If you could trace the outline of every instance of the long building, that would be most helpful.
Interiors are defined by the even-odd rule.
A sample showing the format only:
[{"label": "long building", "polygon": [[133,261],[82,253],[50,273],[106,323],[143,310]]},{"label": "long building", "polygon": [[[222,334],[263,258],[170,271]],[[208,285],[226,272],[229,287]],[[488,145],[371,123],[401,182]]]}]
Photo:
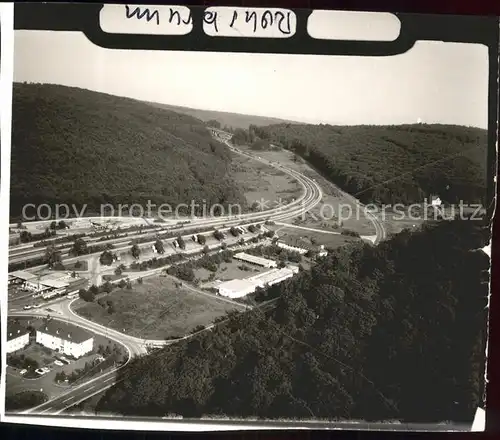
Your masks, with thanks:
[{"label": "long building", "polygon": [[94,339],[92,335],[79,327],[71,325],[61,321],[51,320],[36,330],[36,342],[46,347],[68,356],[78,359],[93,350]]},{"label": "long building", "polygon": [[290,266],[290,267],[279,269],[273,269],[269,271],[261,273],[245,279],[237,279],[221,283],[218,287],[218,291],[221,296],[232,298],[240,298],[254,292],[258,287],[265,288],[281,282],[291,277],[299,271],[298,267]]},{"label": "long building", "polygon": [[232,257],[238,260],[257,265],[262,267],[269,268],[275,268],[277,267],[277,263],[275,261],[256,256],[252,255],[242,252],[236,254]]},{"label": "long building", "polygon": [[29,335],[29,331],[24,327],[19,324],[14,322],[8,321],[7,324],[7,336],[6,353],[12,353],[16,351],[20,350],[27,346],[30,342]]},{"label": "long building", "polygon": [[276,244],[281,248],[292,251],[297,252],[303,255],[309,252],[314,252],[318,254],[318,256],[325,256],[329,253],[325,250],[324,245],[314,245],[309,243],[305,240],[299,237],[292,236],[288,235],[283,235],[285,236],[280,237]]}]

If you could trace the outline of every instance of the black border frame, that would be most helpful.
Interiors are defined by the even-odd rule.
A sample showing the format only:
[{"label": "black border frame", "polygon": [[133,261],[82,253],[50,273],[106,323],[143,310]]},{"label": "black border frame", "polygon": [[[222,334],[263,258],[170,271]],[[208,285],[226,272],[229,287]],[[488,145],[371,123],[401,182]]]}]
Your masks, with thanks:
[{"label": "black border frame", "polygon": [[[373,42],[317,40],[310,37],[307,32],[307,19],[312,10],[290,8],[297,16],[297,26],[295,35],[285,39],[211,37],[205,34],[202,28],[204,8],[220,5],[190,6],[193,19],[193,29],[190,34],[179,36],[159,36],[120,34],[107,34],[99,28],[99,12],[105,3],[15,3],[14,30],[82,31],[93,44],[110,49],[163,50],[185,50],[194,51],[264,53],[310,55],[390,56],[406,52],[419,40],[426,40],[480,44],[488,47],[489,72],[488,93],[488,161],[487,214],[492,224],[496,196],[494,178],[497,174],[497,154],[496,147],[498,128],[499,101],[498,97],[499,75],[499,18],[494,16],[443,15],[414,13],[394,13],[402,23],[399,37],[394,42]],[[202,425],[230,425],[257,426],[262,428],[283,427],[305,427],[313,429],[338,428],[344,429],[401,431],[410,430],[422,431],[430,428],[434,431],[450,430],[449,426],[440,429],[438,425],[407,424],[391,425],[374,423],[278,422],[261,421],[257,422],[214,420],[165,419],[164,421],[181,423],[192,422]],[[98,418],[105,420],[118,420],[115,418]],[[82,419],[93,420],[93,415]],[[234,7],[243,6],[235,2]],[[247,6],[254,9],[261,6]],[[139,421],[149,421],[140,417]],[[458,430],[464,429],[456,425]],[[492,349],[490,342],[489,353]]]}]

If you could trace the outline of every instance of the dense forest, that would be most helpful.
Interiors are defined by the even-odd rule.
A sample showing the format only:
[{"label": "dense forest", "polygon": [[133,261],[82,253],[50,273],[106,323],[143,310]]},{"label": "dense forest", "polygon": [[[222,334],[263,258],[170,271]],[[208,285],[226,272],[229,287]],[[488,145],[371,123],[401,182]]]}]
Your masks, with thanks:
[{"label": "dense forest", "polygon": [[11,185],[11,217],[19,216],[22,206],[28,203],[38,204],[73,203],[79,208],[87,203],[89,210],[107,202],[114,205],[139,203],[145,206],[149,199],[152,203],[187,204],[194,200],[201,204],[204,199],[207,205],[237,203],[244,205],[244,198],[228,174],[230,154],[226,146],[212,138],[204,123],[194,117],[155,107],[140,101],[59,85],[15,83],[13,94],[13,115]]},{"label": "dense forest", "polygon": [[489,258],[480,249],[487,243],[488,231],[479,221],[455,221],[429,223],[417,232],[404,231],[375,247],[361,243],[346,246],[332,252],[307,271],[303,271],[293,278],[271,288],[280,294],[274,309],[265,313],[258,309],[236,315],[227,322],[190,340],[177,343],[135,360],[122,373],[122,381],[108,390],[98,404],[97,411],[144,416],[181,415],[185,417],[215,416],[305,419],[330,419],[397,420],[414,422],[471,421],[475,410],[482,401],[485,349]]},{"label": "dense forest", "polygon": [[381,203],[385,204],[406,203],[421,203],[425,197],[436,194],[444,201],[450,203],[485,203],[486,189],[487,135],[486,130],[459,126],[418,124],[393,126],[348,126],[280,124],[264,127],[250,126],[248,131],[239,130],[234,137],[235,144],[245,143],[252,145],[256,139],[266,140],[292,151],[306,160],[331,181],[364,203]]}]

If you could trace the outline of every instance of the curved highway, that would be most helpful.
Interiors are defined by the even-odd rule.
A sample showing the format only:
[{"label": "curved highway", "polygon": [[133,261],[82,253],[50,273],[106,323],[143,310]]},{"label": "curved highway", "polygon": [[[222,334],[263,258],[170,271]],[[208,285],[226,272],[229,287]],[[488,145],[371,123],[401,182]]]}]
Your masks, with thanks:
[{"label": "curved highway", "polygon": [[[134,233],[124,237],[100,241],[91,240],[100,245],[110,244],[114,245],[125,244],[112,250],[116,252],[121,252],[129,249],[131,240],[135,237],[146,237],[151,236],[151,241],[141,243],[137,245],[142,248],[149,247],[154,244],[159,231],[173,232],[201,228],[215,228],[223,226],[236,226],[246,222],[250,223],[268,220],[283,220],[302,215],[319,204],[323,196],[320,186],[310,178],[296,171],[249,154],[235,148],[226,140],[226,145],[234,152],[260,162],[284,172],[295,179],[302,186],[303,191],[300,197],[285,205],[255,213],[223,216],[211,219],[192,219],[188,225],[159,227],[140,234]],[[42,256],[46,253],[44,247],[28,249],[25,245],[10,248],[9,263],[17,263]],[[64,258],[63,261],[67,263],[75,262],[83,257],[87,258],[100,255],[102,251],[76,257]],[[58,250],[69,250],[73,243],[58,245]],[[31,269],[45,268],[44,264]]]},{"label": "curved highway", "polygon": [[[118,369],[122,368],[134,357],[143,355],[148,352],[148,347],[157,347],[175,343],[194,336],[198,333],[185,336],[181,339],[169,341],[163,340],[148,340],[130,336],[88,320],[74,313],[71,309],[71,304],[68,300],[51,306],[53,312],[49,313],[52,318],[68,322],[115,341],[126,347],[130,357],[125,364],[114,370],[104,374],[85,383],[70,389],[59,396],[43,404],[24,412],[24,414],[32,413],[43,414],[58,414],[65,409],[89,398],[112,386],[116,381],[116,373]],[[314,180],[296,171],[241,151],[230,144],[228,139],[223,140],[232,151],[273,167],[289,175],[299,182],[303,189],[302,195],[297,199],[286,205],[260,212],[244,214],[237,216],[226,216],[213,219],[197,219],[182,227],[159,228],[157,229],[172,231],[179,230],[186,231],[193,228],[241,225],[245,223],[251,224],[266,220],[281,221],[302,215],[313,208],[321,202],[323,195],[321,188]],[[47,311],[41,310],[12,312],[8,316],[47,316]],[[384,236],[384,229],[374,216],[372,220],[376,230],[377,242]],[[156,228],[151,234],[153,238],[151,242],[141,243],[138,246],[150,246],[157,240],[154,236],[157,232]],[[19,248],[24,255],[19,255],[22,262],[26,259],[25,253],[26,245]],[[112,243],[118,243],[124,240],[123,237],[108,241]],[[113,250],[118,252],[129,249],[130,245]],[[63,260],[68,262],[78,260],[81,256]],[[200,331],[208,331],[215,325],[211,325]],[[133,238],[129,236],[125,238],[128,242]],[[84,255],[90,257],[99,253]],[[148,236],[149,233],[143,233],[142,236]]]}]

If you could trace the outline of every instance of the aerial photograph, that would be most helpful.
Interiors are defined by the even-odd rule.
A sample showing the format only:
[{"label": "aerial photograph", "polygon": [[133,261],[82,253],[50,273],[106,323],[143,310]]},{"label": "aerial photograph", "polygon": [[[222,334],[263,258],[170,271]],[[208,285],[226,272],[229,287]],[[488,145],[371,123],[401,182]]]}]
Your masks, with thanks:
[{"label": "aerial photograph", "polygon": [[318,56],[168,51],[118,50],[99,48],[78,32],[16,30],[15,37],[9,227],[5,409],[7,414],[120,419],[271,421],[334,423],[378,423],[469,426],[484,403],[490,260],[484,249],[490,240],[488,209],[488,60],[486,46],[423,41],[404,54],[380,57]]}]

